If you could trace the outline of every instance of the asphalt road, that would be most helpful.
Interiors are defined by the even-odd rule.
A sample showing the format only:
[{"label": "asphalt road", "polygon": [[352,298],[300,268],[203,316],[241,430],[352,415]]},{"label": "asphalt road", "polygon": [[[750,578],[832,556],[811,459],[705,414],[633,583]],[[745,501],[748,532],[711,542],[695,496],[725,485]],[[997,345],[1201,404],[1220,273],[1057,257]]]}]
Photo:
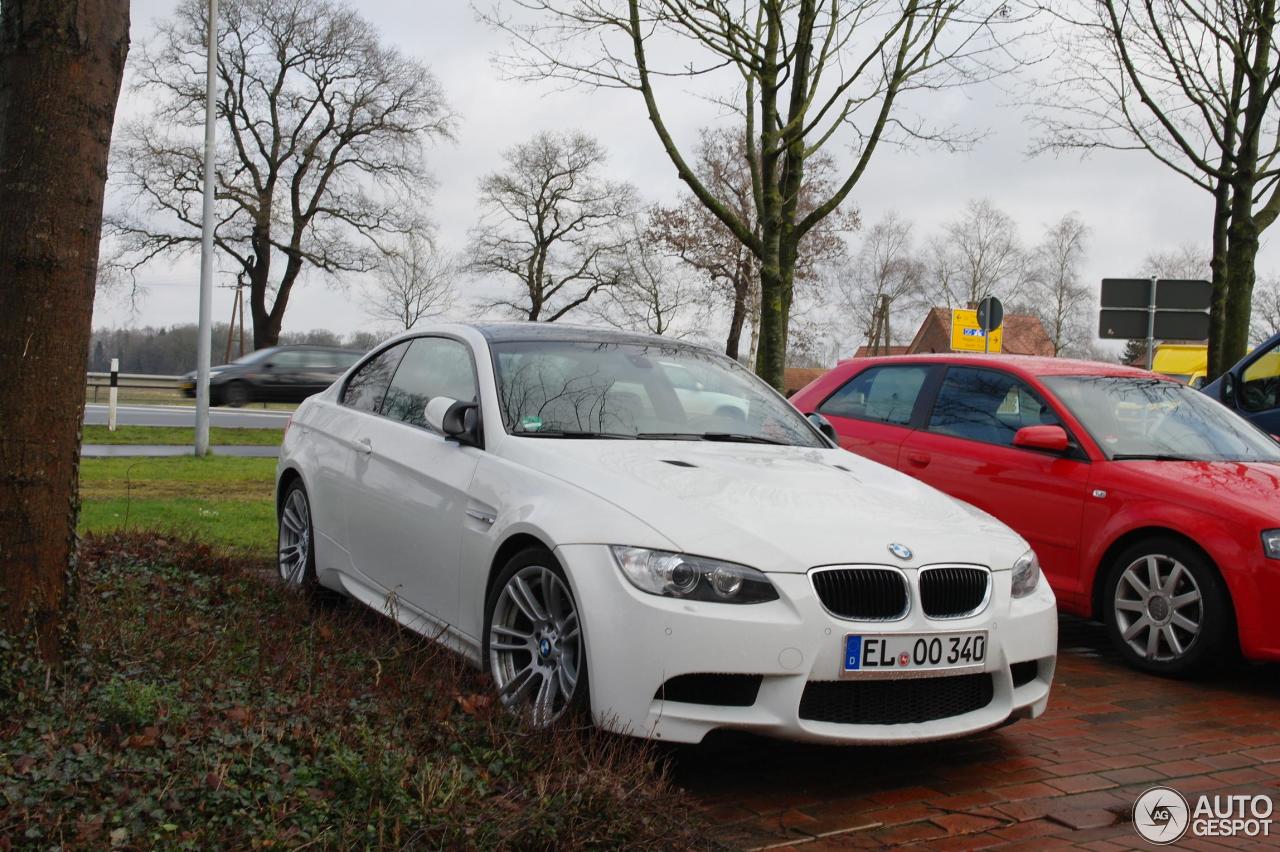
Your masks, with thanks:
[{"label": "asphalt road", "polygon": [[[119,425],[156,426],[182,426],[193,427],[195,420],[195,407],[191,406],[121,405],[117,409]],[[210,426],[237,428],[284,428],[291,412],[286,411],[225,408],[210,408]],[[107,404],[86,404],[84,423],[88,425],[105,425],[107,421]]]}]

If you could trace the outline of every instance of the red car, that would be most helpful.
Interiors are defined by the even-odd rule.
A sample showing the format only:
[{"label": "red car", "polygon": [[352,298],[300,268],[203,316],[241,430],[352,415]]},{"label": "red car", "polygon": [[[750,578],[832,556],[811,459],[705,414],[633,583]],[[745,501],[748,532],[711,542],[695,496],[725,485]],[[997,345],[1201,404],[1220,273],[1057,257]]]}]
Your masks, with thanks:
[{"label": "red car", "polygon": [[847,360],[797,393],[791,400],[803,413],[825,417],[842,447],[905,472],[986,511],[1017,530],[1033,547],[1063,611],[1104,620],[1120,654],[1139,669],[1170,675],[1191,675],[1240,650],[1248,659],[1280,660],[1280,500],[1280,447],[1274,439],[1201,392],[1152,373],[1114,365],[1058,359],[999,356],[923,355]]}]

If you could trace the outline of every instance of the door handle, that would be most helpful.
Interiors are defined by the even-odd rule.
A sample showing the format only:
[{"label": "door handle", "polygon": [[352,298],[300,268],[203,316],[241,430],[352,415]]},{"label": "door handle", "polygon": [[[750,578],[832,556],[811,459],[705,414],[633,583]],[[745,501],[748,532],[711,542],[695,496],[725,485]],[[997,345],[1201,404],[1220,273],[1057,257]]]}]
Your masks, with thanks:
[{"label": "door handle", "polygon": [[371,454],[373,450],[372,442],[368,437],[358,438],[354,443],[354,448],[359,452],[363,454]]},{"label": "door handle", "polygon": [[931,456],[926,453],[913,452],[907,454],[907,459],[908,463],[916,467],[922,468],[928,466],[931,460]]}]

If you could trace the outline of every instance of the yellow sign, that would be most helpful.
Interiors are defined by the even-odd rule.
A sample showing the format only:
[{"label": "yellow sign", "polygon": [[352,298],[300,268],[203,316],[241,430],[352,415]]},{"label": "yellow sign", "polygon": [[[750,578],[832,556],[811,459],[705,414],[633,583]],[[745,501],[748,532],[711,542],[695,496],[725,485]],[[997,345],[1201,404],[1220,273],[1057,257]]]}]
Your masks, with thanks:
[{"label": "yellow sign", "polygon": [[954,309],[952,313],[951,340],[951,350],[959,352],[981,352],[1000,353],[1002,345],[1002,326],[992,330],[990,334],[990,345],[988,350],[984,339],[985,334],[979,325],[976,310]]}]

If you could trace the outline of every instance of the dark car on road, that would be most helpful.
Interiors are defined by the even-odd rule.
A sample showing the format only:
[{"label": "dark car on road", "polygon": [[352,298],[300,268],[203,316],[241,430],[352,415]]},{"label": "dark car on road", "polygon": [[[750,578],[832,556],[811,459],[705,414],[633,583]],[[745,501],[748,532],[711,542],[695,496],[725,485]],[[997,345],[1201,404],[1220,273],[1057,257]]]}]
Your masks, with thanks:
[{"label": "dark car on road", "polygon": [[[301,345],[268,347],[248,354],[228,364],[211,367],[210,375],[210,404],[238,406],[253,402],[298,402],[326,388],[363,355],[361,351],[322,346]],[[196,373],[192,371],[184,376],[182,390],[185,396],[194,397],[196,393]]]}]

